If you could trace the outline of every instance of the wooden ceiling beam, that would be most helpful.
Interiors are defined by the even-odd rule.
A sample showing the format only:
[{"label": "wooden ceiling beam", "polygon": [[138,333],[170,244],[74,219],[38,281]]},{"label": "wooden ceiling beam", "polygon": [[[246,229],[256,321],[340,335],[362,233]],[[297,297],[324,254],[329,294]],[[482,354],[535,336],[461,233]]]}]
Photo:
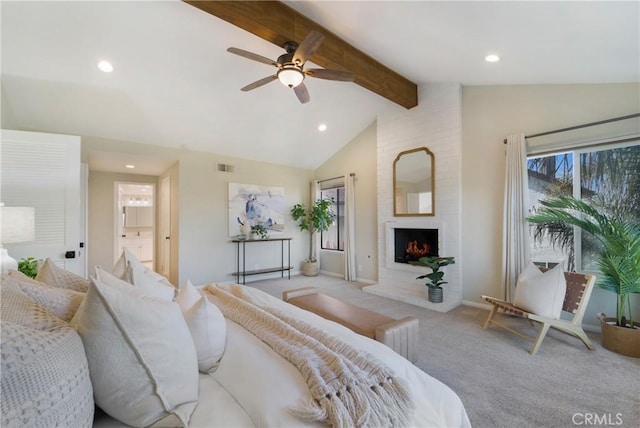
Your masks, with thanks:
[{"label": "wooden ceiling beam", "polygon": [[325,35],[325,40],[310,60],[323,68],[351,71],[357,75],[355,83],[408,109],[418,105],[417,85],[346,42],[327,29],[314,22],[288,6],[278,1],[202,1],[182,0],[201,10],[239,27],[280,47],[289,41],[301,42],[312,29]]}]

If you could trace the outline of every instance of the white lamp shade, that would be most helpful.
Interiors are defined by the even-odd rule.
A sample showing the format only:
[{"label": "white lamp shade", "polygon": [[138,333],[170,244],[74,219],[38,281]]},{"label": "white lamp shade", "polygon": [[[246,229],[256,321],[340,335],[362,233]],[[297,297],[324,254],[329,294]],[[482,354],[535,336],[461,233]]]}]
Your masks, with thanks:
[{"label": "white lamp shade", "polygon": [[4,244],[9,243],[15,243],[33,241],[35,240],[35,209],[32,207],[14,207],[0,206],[0,243]]},{"label": "white lamp shade", "polygon": [[290,88],[298,86],[304,79],[304,74],[298,69],[294,67],[289,67],[287,68],[282,68],[277,74],[278,78],[282,84]]}]

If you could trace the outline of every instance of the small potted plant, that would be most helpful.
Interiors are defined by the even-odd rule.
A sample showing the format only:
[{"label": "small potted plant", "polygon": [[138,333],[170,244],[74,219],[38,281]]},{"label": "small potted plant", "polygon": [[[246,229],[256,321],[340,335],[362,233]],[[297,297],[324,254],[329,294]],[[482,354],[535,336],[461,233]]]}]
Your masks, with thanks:
[{"label": "small potted plant", "polygon": [[443,300],[443,290],[441,285],[448,283],[444,281],[443,282],[444,272],[440,270],[443,267],[455,263],[454,257],[426,256],[410,263],[414,265],[425,266],[431,269],[431,273],[419,276],[415,279],[422,279],[426,278],[430,280],[425,284],[428,288],[428,301],[435,303],[441,303]]},{"label": "small potted plant", "polygon": [[303,268],[303,275],[308,276],[316,276],[318,273],[318,264],[314,249],[314,233],[327,231],[332,224],[335,218],[335,213],[331,210],[332,200],[328,199],[318,199],[311,207],[307,209],[304,204],[295,204],[291,210],[291,214],[294,221],[297,221],[301,231],[308,231],[310,235],[310,247],[309,258],[304,261]]},{"label": "small potted plant", "polygon": [[253,235],[257,235],[260,239],[268,239],[268,232],[266,228],[262,225],[259,224],[251,226],[251,232]]}]

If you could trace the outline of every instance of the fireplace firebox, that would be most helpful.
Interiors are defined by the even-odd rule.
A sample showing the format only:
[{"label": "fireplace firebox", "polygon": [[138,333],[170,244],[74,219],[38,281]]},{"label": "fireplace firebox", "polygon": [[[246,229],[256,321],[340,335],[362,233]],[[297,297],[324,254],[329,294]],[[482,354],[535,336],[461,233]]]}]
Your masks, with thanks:
[{"label": "fireplace firebox", "polygon": [[427,256],[439,256],[438,239],[438,229],[424,229],[402,228],[395,228],[394,231],[394,255],[394,260],[398,263],[407,263],[418,260],[419,258]]}]

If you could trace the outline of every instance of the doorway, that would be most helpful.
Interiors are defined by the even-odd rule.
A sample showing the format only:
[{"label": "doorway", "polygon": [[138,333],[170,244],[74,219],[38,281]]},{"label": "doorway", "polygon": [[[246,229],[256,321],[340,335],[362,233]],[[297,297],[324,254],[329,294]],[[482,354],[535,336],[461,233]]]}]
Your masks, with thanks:
[{"label": "doorway", "polygon": [[120,256],[124,248],[130,250],[138,260],[150,269],[154,269],[154,259],[155,213],[155,184],[115,182],[116,203],[114,204],[116,212],[115,219],[115,234],[116,240],[115,245],[114,264]]}]

